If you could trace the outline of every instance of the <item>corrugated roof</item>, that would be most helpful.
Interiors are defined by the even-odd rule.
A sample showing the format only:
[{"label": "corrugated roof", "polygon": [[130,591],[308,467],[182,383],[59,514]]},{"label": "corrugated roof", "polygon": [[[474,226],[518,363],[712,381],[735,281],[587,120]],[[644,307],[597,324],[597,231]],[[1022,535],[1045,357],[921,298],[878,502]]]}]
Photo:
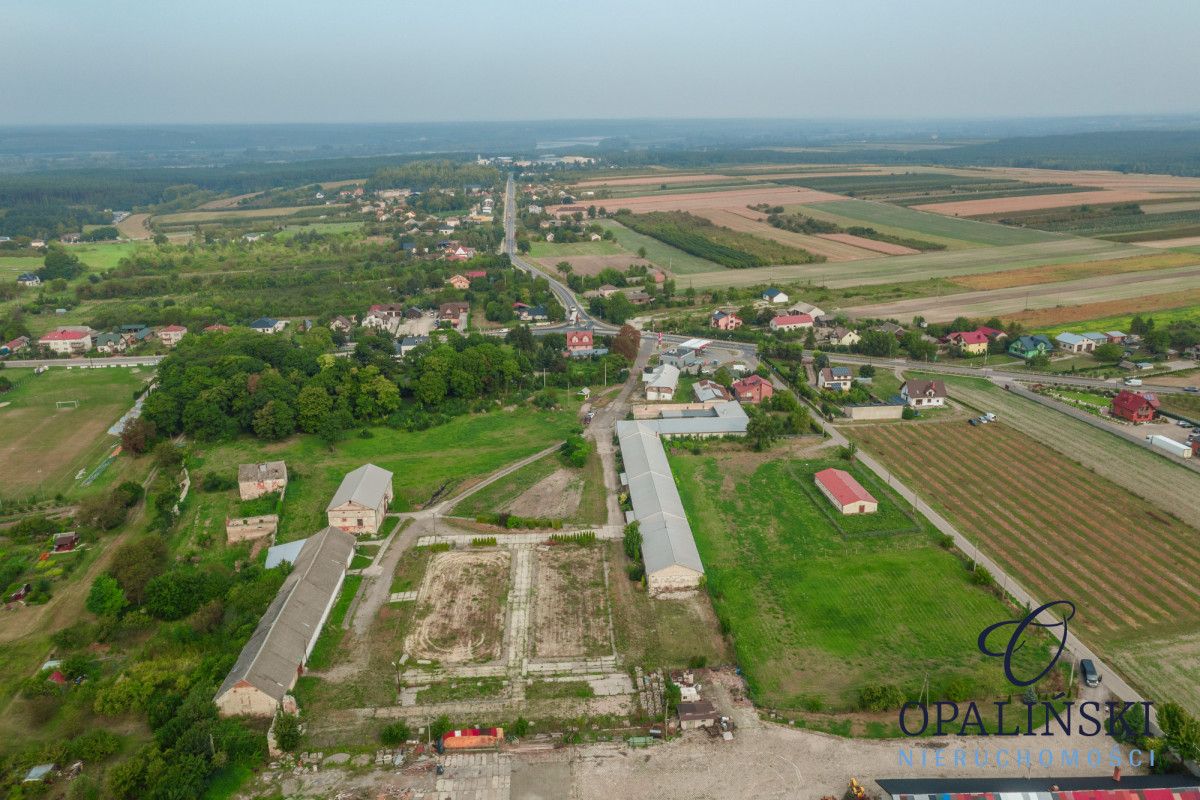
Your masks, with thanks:
[{"label": "corrugated roof", "polygon": [[264,568],[271,569],[285,562],[295,564],[300,553],[307,539],[302,539],[273,546],[268,549]]},{"label": "corrugated roof", "polygon": [[287,479],[286,463],[281,460],[251,464],[239,464],[238,480],[243,483],[270,480]]},{"label": "corrugated roof", "polygon": [[281,700],[291,686],[306,658],[309,645],[317,635],[325,613],[340,585],[354,551],[355,537],[328,526],[306,540],[295,562],[294,568],[270,605],[217,693],[218,698],[244,680],[276,701]]},{"label": "corrugated roof", "polygon": [[815,481],[826,489],[842,506],[857,502],[877,502],[875,498],[848,472],[834,468],[827,468],[814,474]]},{"label": "corrugated roof", "polygon": [[355,502],[367,508],[377,508],[390,489],[393,473],[372,464],[365,464],[346,475],[326,510],[331,510],[349,502]]}]

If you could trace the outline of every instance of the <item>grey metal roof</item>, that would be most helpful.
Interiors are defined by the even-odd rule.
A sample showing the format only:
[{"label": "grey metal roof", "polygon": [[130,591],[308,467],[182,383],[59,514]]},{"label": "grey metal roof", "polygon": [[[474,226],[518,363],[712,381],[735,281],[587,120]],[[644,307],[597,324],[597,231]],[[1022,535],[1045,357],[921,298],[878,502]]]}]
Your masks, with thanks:
[{"label": "grey metal roof", "polygon": [[664,363],[659,365],[655,373],[648,382],[647,388],[662,388],[674,391],[678,384],[680,375],[680,370],[676,366]]},{"label": "grey metal roof", "polygon": [[660,419],[642,421],[643,425],[653,432],[665,437],[684,436],[730,435],[745,434],[748,422],[748,418],[740,404],[734,400],[721,403],[714,403],[710,409],[700,411],[694,410],[682,412],[663,411]]},{"label": "grey metal roof", "polygon": [[674,566],[683,566],[703,574],[703,566],[659,437],[646,423],[635,421],[621,421],[617,423],[618,437],[628,477],[631,503],[642,534],[642,553],[647,575]]},{"label": "grey metal roof", "polygon": [[300,553],[307,539],[302,539],[272,546],[268,549],[264,568],[271,569],[285,562],[295,564]]},{"label": "grey metal roof", "polygon": [[393,473],[372,464],[365,464],[346,475],[326,510],[331,510],[352,501],[367,508],[377,508],[390,490]]},{"label": "grey metal roof", "polygon": [[218,698],[244,680],[276,701],[281,700],[295,680],[298,668],[305,662],[309,646],[319,632],[323,617],[340,585],[354,551],[355,537],[328,526],[305,540],[291,572],[270,605],[217,693]]}]

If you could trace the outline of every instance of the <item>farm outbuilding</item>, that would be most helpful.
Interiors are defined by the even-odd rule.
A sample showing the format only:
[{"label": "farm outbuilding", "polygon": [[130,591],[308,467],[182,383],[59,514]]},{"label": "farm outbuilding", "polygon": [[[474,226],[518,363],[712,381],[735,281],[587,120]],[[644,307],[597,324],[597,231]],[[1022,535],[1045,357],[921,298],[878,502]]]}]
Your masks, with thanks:
[{"label": "farm outbuilding", "polygon": [[327,508],[327,514],[329,525],[340,530],[353,533],[377,533],[383,523],[388,506],[393,498],[392,473],[372,464],[366,464],[346,475]]},{"label": "farm outbuilding", "polygon": [[680,702],[677,707],[677,713],[681,730],[688,730],[714,726],[718,720],[718,716],[711,701],[698,700],[689,702]]},{"label": "farm outbuilding", "polygon": [[354,554],[354,537],[330,526],[308,538],[295,559],[294,567],[265,613],[213,700],[222,716],[272,717],[301,673],[341,589],[347,569]]},{"label": "farm outbuilding", "polygon": [[240,464],[238,473],[239,493],[242,500],[251,500],[275,492],[283,492],[286,487],[288,478],[286,465],[284,461],[273,461],[254,464]]},{"label": "farm outbuilding", "polygon": [[874,513],[878,510],[878,501],[851,475],[846,471],[834,468],[828,468],[815,473],[814,478],[816,485],[837,509],[844,515]]}]

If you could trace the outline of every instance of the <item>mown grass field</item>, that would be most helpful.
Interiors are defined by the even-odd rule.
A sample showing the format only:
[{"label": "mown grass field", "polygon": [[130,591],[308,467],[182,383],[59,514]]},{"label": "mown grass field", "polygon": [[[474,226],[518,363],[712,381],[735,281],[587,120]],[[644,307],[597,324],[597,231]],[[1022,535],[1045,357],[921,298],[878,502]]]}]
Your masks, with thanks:
[{"label": "mown grass field", "polygon": [[846,225],[865,224],[885,233],[915,238],[924,238],[943,243],[948,246],[979,245],[1002,246],[1052,241],[1060,237],[1037,230],[1013,228],[919,211],[899,206],[859,200],[807,204],[794,210]]},{"label": "mown grass field", "polygon": [[[1200,629],[1200,598],[1193,579],[1200,571],[1200,555],[1194,546],[1198,530],[1005,423],[1004,415],[998,423],[977,428],[957,423],[864,427],[846,431],[866,451],[876,455],[1038,598],[1072,600],[1076,605],[1075,630],[1103,656],[1137,653],[1156,662],[1160,652],[1170,655],[1176,638],[1194,636]],[[1197,709],[1200,689],[1194,684],[1164,682],[1140,686],[1150,697],[1168,697]],[[937,469],[935,465],[970,465],[964,469]]]},{"label": "mown grass field", "polygon": [[619,255],[625,252],[623,248],[615,242],[606,240],[565,243],[547,242],[543,240],[536,240],[531,243],[530,250],[530,256],[536,258],[548,257],[567,260],[573,257],[595,255]]},{"label": "mown grass field", "polygon": [[[247,438],[229,442],[199,445],[195,448],[197,476],[213,470],[235,477],[238,464],[283,458],[289,467],[289,480],[279,538],[281,542],[306,536],[325,526],[325,508],[346,473],[368,462],[393,472],[394,510],[406,510],[446,495],[466,481],[482,478],[505,465],[528,456],[566,437],[576,426],[576,401],[570,400],[566,411],[540,412],[528,407],[456,418],[444,425],[413,433],[386,428],[372,428],[372,437],[364,439],[353,434],[330,450],[314,436],[301,435],[280,443],[266,443]],[[206,501],[202,492],[196,504],[188,510],[179,526],[192,537],[222,529],[228,498]]]},{"label": "mown grass field", "polygon": [[[31,369],[5,369],[0,374],[12,381],[15,388],[0,395],[0,403],[8,403],[0,411],[0,497],[11,499],[35,494],[49,498],[59,493],[70,495],[83,488],[75,476],[79,470],[92,471],[119,441],[106,430],[134,404],[133,391],[142,386],[151,376],[148,371],[135,372],[126,368],[90,369],[85,370],[56,368],[36,376]],[[79,400],[79,408],[58,410],[55,403],[60,400]],[[119,460],[107,468],[115,474],[124,464]]]},{"label": "mown grass field", "polygon": [[738,659],[757,701],[772,707],[844,710],[856,707],[858,690],[868,684],[894,683],[915,696],[928,673],[936,697],[955,679],[968,681],[975,697],[1005,693],[1002,674],[976,650],[979,631],[1012,614],[995,596],[970,584],[970,573],[953,553],[939,547],[923,519],[916,528],[889,491],[856,465],[849,468],[881,502],[880,514],[839,519],[852,535],[839,534],[816,489],[808,489],[814,472],[827,466],[848,467],[848,462],[751,459],[738,469],[713,456],[672,455],[671,461],[705,567],[713,605],[733,640]]},{"label": "mown grass field", "polygon": [[569,480],[572,485],[577,483],[581,485],[580,501],[577,509],[566,517],[567,522],[596,525],[603,524],[607,515],[606,492],[603,482],[602,465],[598,454],[592,452],[584,467],[577,469],[566,467],[556,452],[545,456],[509,474],[469,496],[454,506],[450,513],[457,516],[472,517],[484,513],[492,513],[503,509],[532,487],[558,470],[566,470],[570,476]]}]

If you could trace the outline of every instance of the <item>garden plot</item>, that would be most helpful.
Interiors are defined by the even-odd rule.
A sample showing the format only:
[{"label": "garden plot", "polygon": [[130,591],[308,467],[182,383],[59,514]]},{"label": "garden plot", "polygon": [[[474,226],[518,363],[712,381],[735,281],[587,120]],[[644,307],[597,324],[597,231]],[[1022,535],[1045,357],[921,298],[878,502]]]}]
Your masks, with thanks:
[{"label": "garden plot", "polygon": [[539,548],[536,555],[534,591],[535,595],[533,656],[538,659],[556,659],[604,656],[613,654],[609,625],[609,607],[604,550],[600,548],[559,545]]},{"label": "garden plot", "polygon": [[504,623],[504,600],[508,592],[511,555],[506,549],[469,552],[450,551],[438,554],[431,559],[417,597],[417,620],[406,642],[406,651],[415,658],[437,661],[443,664],[458,664],[494,661],[500,657]]}]

